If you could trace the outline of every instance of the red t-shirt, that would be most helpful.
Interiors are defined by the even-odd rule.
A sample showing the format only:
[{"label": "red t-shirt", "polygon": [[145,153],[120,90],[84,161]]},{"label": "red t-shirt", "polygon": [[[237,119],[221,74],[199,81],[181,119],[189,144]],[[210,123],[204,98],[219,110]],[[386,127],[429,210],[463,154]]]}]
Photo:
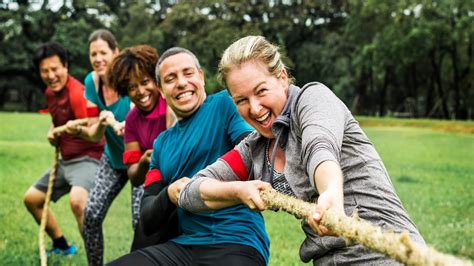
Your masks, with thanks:
[{"label": "red t-shirt", "polygon": [[[87,101],[84,97],[84,85],[71,76],[68,76],[65,88],[57,93],[53,92],[50,88],[46,89],[45,94],[48,106],[48,109],[52,117],[52,122],[55,127],[63,125],[68,121],[88,117],[87,112]],[[62,133],[59,138],[59,143],[61,154],[63,160],[68,160],[84,156],[89,156],[96,159],[100,159],[105,143],[105,139],[103,139],[98,143],[94,143],[86,141],[78,137],[64,133]]]}]

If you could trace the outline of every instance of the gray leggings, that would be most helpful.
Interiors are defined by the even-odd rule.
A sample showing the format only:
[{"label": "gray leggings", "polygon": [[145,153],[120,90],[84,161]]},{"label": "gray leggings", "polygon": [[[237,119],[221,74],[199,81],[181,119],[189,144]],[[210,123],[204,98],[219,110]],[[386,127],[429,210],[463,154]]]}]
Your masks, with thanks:
[{"label": "gray leggings", "polygon": [[[102,224],[109,208],[114,199],[126,184],[128,180],[126,170],[117,170],[112,168],[106,155],[104,154],[101,159],[97,171],[93,187],[88,200],[84,215],[84,226],[83,237],[89,265],[103,265],[104,244],[103,239]],[[132,187],[132,222],[134,229],[139,222],[140,208],[140,203],[143,192],[143,186],[139,187]]]}]

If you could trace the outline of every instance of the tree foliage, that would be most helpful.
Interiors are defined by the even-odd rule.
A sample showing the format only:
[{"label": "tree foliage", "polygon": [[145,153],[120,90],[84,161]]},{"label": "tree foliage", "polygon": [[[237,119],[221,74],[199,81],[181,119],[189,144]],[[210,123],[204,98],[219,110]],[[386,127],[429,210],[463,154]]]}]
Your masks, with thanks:
[{"label": "tree foliage", "polygon": [[86,1],[74,0],[65,2],[53,11],[46,0],[38,7],[26,1],[18,1],[14,7],[9,0],[0,5],[0,36],[3,45],[0,49],[0,107],[7,109],[6,102],[11,102],[11,91],[19,92],[20,107],[10,108],[33,111],[41,107],[41,90],[43,86],[31,64],[31,57],[35,48],[43,42],[54,40],[64,43],[71,55],[70,72],[81,80],[91,68],[88,60],[87,37],[95,29],[102,27],[110,28],[116,35],[122,48],[138,44],[149,44],[155,47],[160,53],[173,46],[182,46],[195,52],[206,72],[206,89],[210,92],[222,89],[215,78],[218,63],[223,50],[236,39],[251,34],[263,35],[281,48],[285,61],[299,86],[311,81],[322,81],[344,100],[354,114],[388,115],[453,119],[472,119],[474,102],[473,82],[474,18],[474,2],[458,0],[412,0],[396,1],[356,0],[340,1],[262,0],[240,1],[209,0],[193,1],[165,0],[138,1],[108,0]]}]

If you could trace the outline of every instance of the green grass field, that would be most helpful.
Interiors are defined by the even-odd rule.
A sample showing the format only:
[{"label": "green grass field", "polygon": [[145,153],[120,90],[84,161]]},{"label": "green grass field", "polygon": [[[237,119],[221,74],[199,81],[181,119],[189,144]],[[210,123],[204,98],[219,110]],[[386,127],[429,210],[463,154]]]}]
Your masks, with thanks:
[{"label": "green grass field", "polygon": [[[364,127],[365,131],[375,145],[386,165],[398,194],[409,214],[416,224],[427,242],[432,246],[443,252],[474,259],[474,134],[445,132],[439,130],[437,121],[423,122],[432,125],[414,128],[406,127],[406,122],[390,119],[391,127],[386,127],[378,120],[370,127]],[[46,132],[49,126],[50,120],[49,115],[5,113],[0,113],[0,203],[0,265],[38,265],[38,227],[23,205],[22,196],[29,186],[50,166],[54,151],[46,140]],[[304,237],[298,220],[282,212],[264,212],[271,241],[271,265],[301,265],[298,255],[299,245]],[[132,235],[130,205],[130,188],[129,184],[114,202],[104,223],[105,247],[105,260],[109,261],[129,251]],[[79,255],[72,258],[62,259],[54,258],[49,260],[50,265],[86,265],[86,259],[83,244],[66,196],[52,206],[64,234],[79,246]],[[468,129],[459,132],[472,132],[472,122],[464,124]],[[370,122],[370,118],[363,118],[365,124]]]}]

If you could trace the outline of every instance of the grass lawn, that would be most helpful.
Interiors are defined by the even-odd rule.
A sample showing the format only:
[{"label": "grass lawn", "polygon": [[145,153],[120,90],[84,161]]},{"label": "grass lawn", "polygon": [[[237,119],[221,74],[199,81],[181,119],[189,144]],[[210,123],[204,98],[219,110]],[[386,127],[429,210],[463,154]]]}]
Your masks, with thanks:
[{"label": "grass lawn", "polygon": [[[409,124],[404,120],[390,119],[389,127],[381,121],[363,117],[361,124],[383,159],[398,193],[408,212],[429,244],[441,251],[474,259],[474,134],[470,134],[473,126],[471,122],[466,123],[456,122],[456,126],[462,128],[454,133],[443,131],[446,122],[423,120],[422,126]],[[5,265],[31,265],[38,264],[38,227],[23,205],[22,196],[29,186],[50,166],[54,151],[46,140],[46,134],[51,118],[47,115],[7,113],[0,113],[0,173],[0,264]],[[298,256],[299,245],[304,237],[298,220],[282,212],[264,212],[271,241],[271,265],[301,265]],[[113,204],[104,223],[105,249],[105,260],[109,261],[129,251],[132,234],[130,202],[130,186],[127,185]],[[75,220],[68,204],[69,197],[67,196],[51,206],[66,237],[79,246],[79,255],[74,257],[61,260],[54,258],[49,260],[51,265],[86,265],[86,260],[83,245]]]}]

